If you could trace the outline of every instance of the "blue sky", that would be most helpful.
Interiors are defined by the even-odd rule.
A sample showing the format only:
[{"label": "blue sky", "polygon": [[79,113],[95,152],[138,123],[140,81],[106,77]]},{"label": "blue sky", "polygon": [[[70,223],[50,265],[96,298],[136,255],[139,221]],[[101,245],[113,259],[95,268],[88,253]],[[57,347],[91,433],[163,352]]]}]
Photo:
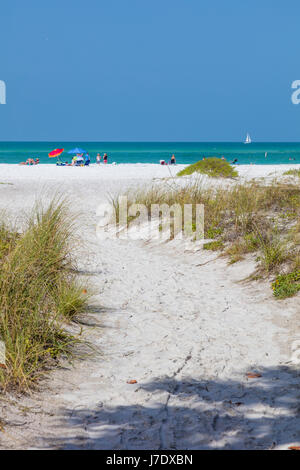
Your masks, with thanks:
[{"label": "blue sky", "polygon": [[300,31],[300,2],[295,0],[225,0],[2,0],[0,10],[0,80],[5,80],[7,87],[7,105],[0,105],[0,140],[143,141],[240,141],[248,130],[256,141],[300,141],[300,107],[291,103],[291,83],[300,77],[299,57]]}]

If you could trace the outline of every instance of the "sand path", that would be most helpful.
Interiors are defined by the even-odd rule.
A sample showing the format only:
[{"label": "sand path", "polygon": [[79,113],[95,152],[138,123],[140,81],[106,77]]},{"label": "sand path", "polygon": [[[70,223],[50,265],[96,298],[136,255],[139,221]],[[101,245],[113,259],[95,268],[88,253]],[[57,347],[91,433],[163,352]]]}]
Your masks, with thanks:
[{"label": "sand path", "polygon": [[[299,338],[298,299],[276,302],[265,283],[242,284],[235,282],[250,272],[251,265],[248,261],[229,267],[222,258],[200,266],[206,259],[204,253],[185,253],[182,248],[166,244],[155,247],[132,241],[98,240],[95,234],[95,218],[94,207],[86,212],[84,230],[86,245],[79,258],[79,268],[97,290],[93,300],[94,312],[88,316],[91,326],[85,327],[85,334],[98,351],[91,357],[52,373],[43,385],[44,391],[21,400],[1,403],[1,416],[5,423],[5,432],[0,435],[2,448],[126,449],[260,449],[281,448],[300,443],[299,386],[299,367],[295,363],[291,345]],[[251,371],[259,372],[261,377],[249,380],[245,374]],[[24,204],[24,194],[33,190],[23,186],[19,202]],[[137,384],[127,384],[134,379]],[[81,188],[86,195],[87,188]]]},{"label": "sand path", "polygon": [[[293,309],[284,310],[258,287],[241,286],[230,279],[230,270],[222,260],[198,267],[199,258],[192,255],[173,254],[164,247],[154,249],[131,243],[106,241],[101,250],[101,262],[84,263],[100,293],[94,300],[100,311],[90,317],[100,321],[100,326],[88,331],[89,339],[100,349],[101,354],[54,373],[49,384],[51,389],[39,397],[35,405],[30,398],[26,406],[34,407],[33,414],[29,411],[23,425],[12,431],[22,447],[39,448],[130,449],[163,449],[260,448],[284,447],[299,442],[300,417],[299,412],[299,377],[289,362],[291,335],[289,324],[293,318]],[[261,372],[262,378],[248,379],[244,374],[249,371]],[[126,384],[131,379],[137,380],[137,384]]]}]

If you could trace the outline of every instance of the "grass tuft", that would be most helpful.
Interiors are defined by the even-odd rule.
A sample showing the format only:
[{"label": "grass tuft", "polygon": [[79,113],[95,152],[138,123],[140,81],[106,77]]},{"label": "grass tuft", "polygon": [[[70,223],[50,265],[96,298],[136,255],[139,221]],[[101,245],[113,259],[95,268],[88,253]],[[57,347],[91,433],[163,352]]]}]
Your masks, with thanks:
[{"label": "grass tuft", "polygon": [[207,250],[216,251],[223,249],[224,246],[221,240],[216,240],[218,241],[213,241],[206,243],[203,245],[203,249]]},{"label": "grass tuft", "polygon": [[287,274],[280,274],[272,284],[273,293],[275,297],[279,299],[284,299],[293,296],[300,291],[300,270],[291,272]]},{"label": "grass tuft", "polygon": [[216,178],[220,177],[225,178],[234,178],[238,176],[237,171],[225,160],[213,157],[211,157],[204,160],[199,161],[194,164],[190,165],[178,173],[178,176],[182,176],[189,175],[193,174],[195,172],[208,175],[208,176]]}]

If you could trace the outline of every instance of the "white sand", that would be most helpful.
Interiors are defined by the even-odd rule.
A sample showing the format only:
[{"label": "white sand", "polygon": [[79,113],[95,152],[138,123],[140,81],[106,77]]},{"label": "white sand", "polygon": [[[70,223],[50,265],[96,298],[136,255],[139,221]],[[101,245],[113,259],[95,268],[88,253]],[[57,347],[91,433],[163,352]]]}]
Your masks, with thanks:
[{"label": "white sand", "polygon": [[[83,180],[87,179],[93,181],[100,179],[114,180],[133,179],[143,179],[160,178],[176,176],[176,173],[186,167],[186,165],[166,166],[155,164],[133,164],[105,165],[103,164],[99,165],[93,164],[88,167],[58,167],[55,165],[46,164],[34,166],[27,166],[0,164],[0,182],[10,181],[38,179],[46,180],[65,181]],[[286,171],[293,168],[300,168],[300,164],[288,165],[237,165],[236,168],[240,176],[247,178],[252,178],[272,176],[280,176]]]},{"label": "white sand", "polygon": [[[71,196],[71,210],[81,211],[80,222],[85,242],[77,254],[80,270],[97,293],[93,300],[95,314],[89,314],[89,322],[97,325],[85,328],[85,334],[101,353],[54,372],[42,384],[42,391],[30,397],[1,402],[0,418],[5,422],[5,433],[0,434],[1,448],[152,449],[260,449],[283,448],[300,443],[299,388],[299,368],[292,349],[300,338],[299,319],[299,297],[278,302],[273,299],[269,284],[263,282],[237,283],[253,270],[254,262],[250,259],[229,267],[224,259],[215,259],[216,254],[186,253],[180,244],[168,243],[156,247],[132,241],[98,240],[96,236],[96,207],[111,193],[118,193],[132,184],[145,184],[155,178],[169,176],[169,169],[175,173],[181,167],[169,168],[157,165],[124,165],[83,168],[58,168],[54,166],[22,167],[11,165],[0,165],[0,182],[13,183],[0,185],[0,207],[20,218],[41,194],[46,201],[58,190]],[[284,166],[239,166],[239,173],[246,178],[266,176],[275,171],[278,176],[295,165]],[[245,374],[253,371],[261,373],[262,378],[248,379]],[[126,384],[129,379],[135,379],[137,384]]]}]

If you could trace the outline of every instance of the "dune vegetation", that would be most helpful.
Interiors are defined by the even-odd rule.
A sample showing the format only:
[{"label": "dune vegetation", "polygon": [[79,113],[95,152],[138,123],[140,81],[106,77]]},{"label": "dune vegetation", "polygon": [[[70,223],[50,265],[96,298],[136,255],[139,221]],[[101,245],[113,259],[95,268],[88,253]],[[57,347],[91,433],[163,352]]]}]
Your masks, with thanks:
[{"label": "dune vegetation", "polygon": [[291,169],[287,171],[283,174],[285,175],[290,176],[296,176],[300,177],[300,169]]},{"label": "dune vegetation", "polygon": [[186,167],[185,169],[181,170],[178,174],[178,176],[183,176],[190,175],[194,173],[199,173],[208,175],[209,177],[220,178],[234,178],[238,176],[237,172],[230,164],[230,163],[225,160],[219,158],[211,157],[199,161]]},{"label": "dune vegetation", "polygon": [[26,229],[21,233],[12,230],[3,223],[0,227],[0,338],[5,345],[5,364],[0,365],[0,389],[14,388],[24,390],[33,385],[45,370],[54,366],[61,357],[70,357],[79,338],[67,332],[65,325],[86,308],[88,296],[84,287],[76,276],[76,267],[71,254],[73,223],[63,202],[55,201],[46,209],[36,208],[28,221]]},{"label": "dune vegetation", "polygon": [[[206,241],[203,249],[217,251],[222,256],[226,256],[230,265],[242,260],[248,255],[253,255],[256,261],[256,269],[252,277],[256,279],[263,278],[270,280],[275,298],[281,299],[296,294],[300,289],[300,186],[293,183],[286,183],[275,180],[269,184],[259,183],[254,181],[246,183],[234,183],[226,187],[218,186],[210,189],[199,181],[182,186],[174,184],[173,186],[160,185],[129,191],[126,195],[128,199],[128,206],[134,203],[146,205],[148,212],[148,217],[151,218],[151,204],[166,204],[170,207],[174,204],[179,204],[183,210],[185,204],[204,204],[204,233]],[[118,213],[118,202],[114,201],[117,215]],[[135,221],[128,219],[128,225]]]}]

